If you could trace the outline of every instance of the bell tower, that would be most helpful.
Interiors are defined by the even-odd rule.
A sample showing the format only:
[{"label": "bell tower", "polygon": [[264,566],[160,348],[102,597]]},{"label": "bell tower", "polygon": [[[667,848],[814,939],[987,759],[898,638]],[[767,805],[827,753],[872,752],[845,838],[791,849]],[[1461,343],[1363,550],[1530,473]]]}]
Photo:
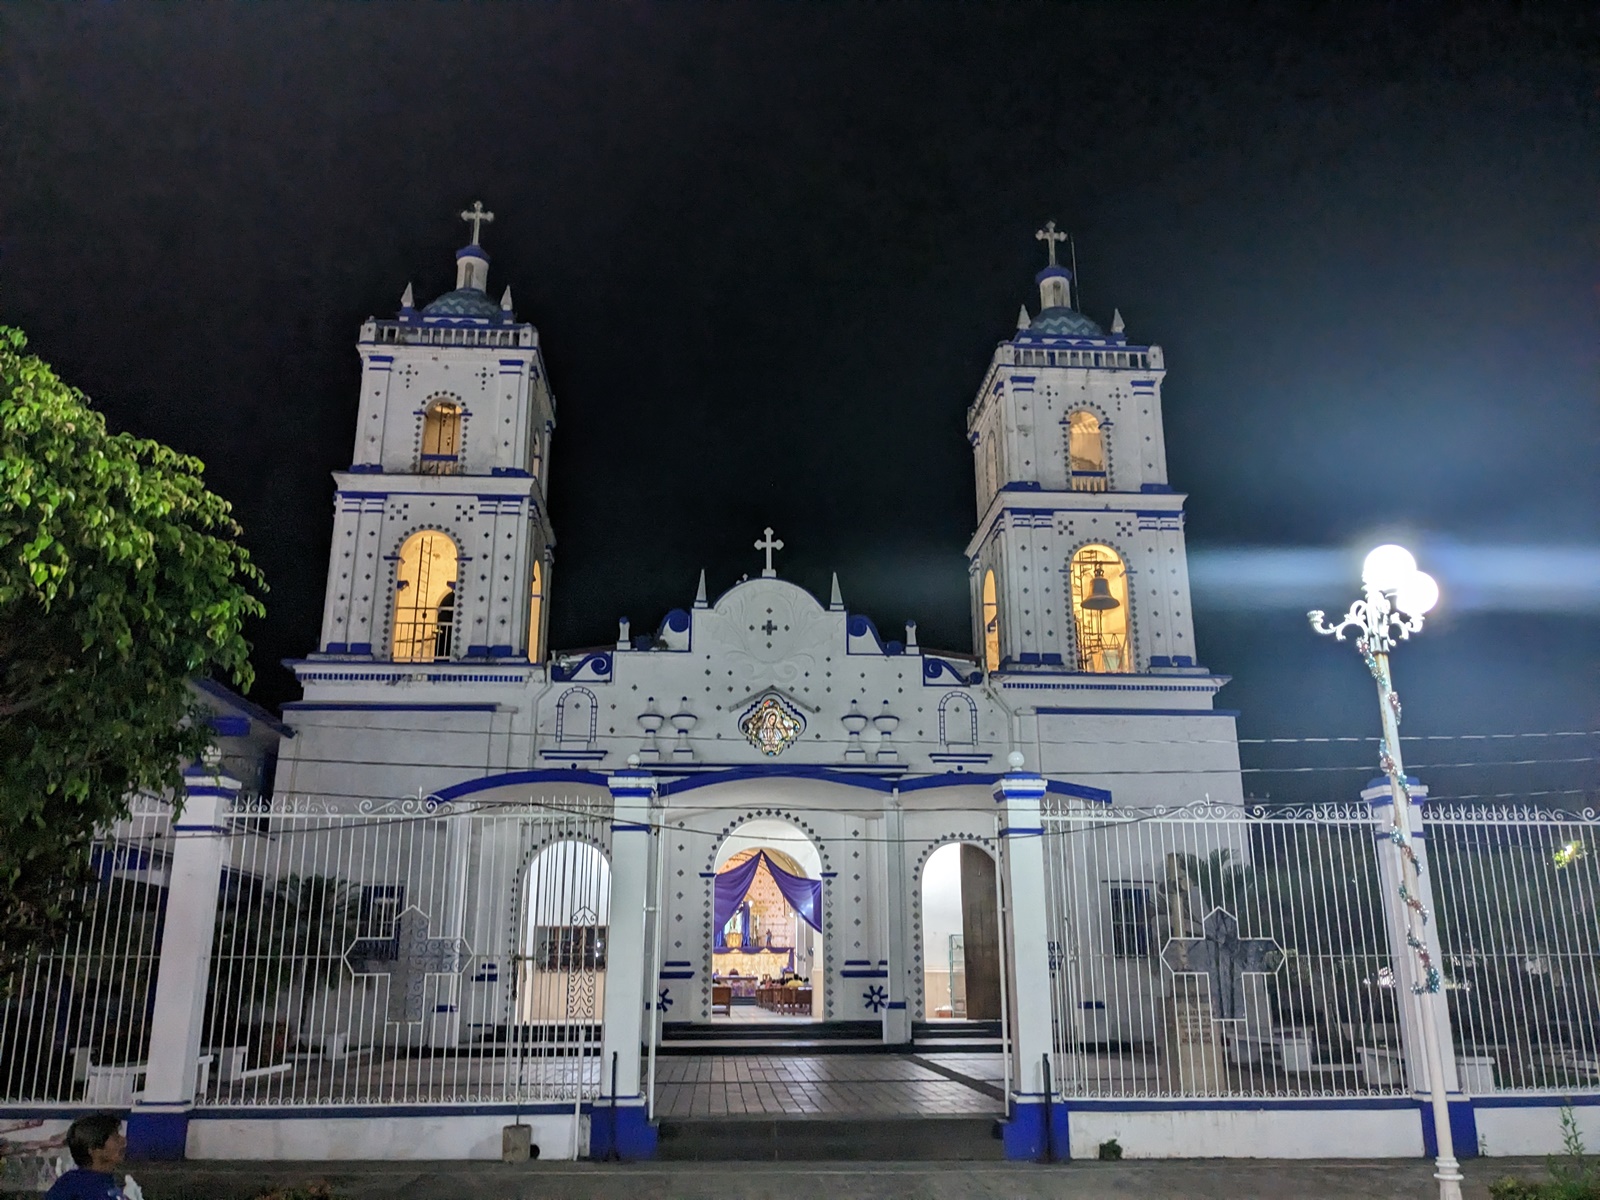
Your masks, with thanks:
[{"label": "bell tower", "polygon": [[472,226],[471,241],[456,253],[456,288],[418,309],[408,284],[394,319],[368,318],[359,331],[362,378],[352,466],[336,473],[335,518],[319,656],[410,662],[542,661],[554,537],[546,509],[549,453],[556,412],[536,329],[515,316],[509,286],[497,302],[487,295],[489,258],[481,243],[482,227],[495,218],[478,202],[459,215]]},{"label": "bell tower", "polygon": [[1033,316],[1023,307],[1015,334],[999,344],[966,421],[975,462],[978,526],[969,548],[975,644],[991,676],[1072,675],[1107,678],[1075,684],[1065,703],[1105,704],[1090,697],[1122,675],[1206,673],[1196,666],[1184,537],[1183,500],[1168,484],[1160,404],[1165,370],[1161,347],[1129,340],[1119,311],[1107,331],[1076,308],[1073,270],[1057,261],[1057,247],[1067,237],[1050,222],[1035,234],[1048,250],[1048,262],[1036,277],[1041,309]]}]

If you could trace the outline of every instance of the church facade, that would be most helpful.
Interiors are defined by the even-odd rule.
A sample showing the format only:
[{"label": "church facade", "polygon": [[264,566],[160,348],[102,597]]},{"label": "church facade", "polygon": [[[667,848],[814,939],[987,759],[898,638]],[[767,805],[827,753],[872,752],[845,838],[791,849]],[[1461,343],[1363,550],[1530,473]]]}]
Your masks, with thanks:
[{"label": "church facade", "polygon": [[[780,578],[781,542],[767,529],[755,547],[759,575],[712,596],[702,571],[698,590],[646,632],[621,624],[615,646],[569,655],[545,647],[556,543],[545,490],[557,413],[537,330],[487,293],[488,256],[476,239],[458,253],[458,288],[417,309],[408,288],[398,315],[361,326],[362,387],[352,466],[339,474],[321,646],[294,667],[306,699],[290,706],[277,787],[288,795],[361,797],[525,793],[542,778],[598,780],[633,763],[658,778],[668,826],[686,818],[669,848],[668,875],[700,879],[743,822],[785,820],[803,832],[830,883],[821,1017],[862,1017],[882,1011],[877,991],[855,982],[907,970],[883,989],[921,1016],[907,907],[922,859],[945,839],[994,840],[993,781],[1016,751],[1061,794],[1144,805],[1242,801],[1232,715],[1212,705],[1224,679],[1196,663],[1180,494],[1168,482],[1161,416],[1162,348],[1129,339],[1118,316],[1109,332],[1071,307],[1071,272],[1056,263],[1054,226],[1041,231],[1052,260],[1037,276],[1041,306],[998,346],[967,414],[978,498],[975,532],[969,546],[974,656],[923,651],[914,624],[888,632],[848,609],[839,578],[825,599]],[[672,891],[671,938],[673,1017],[709,1019],[711,936],[705,894]]]}]

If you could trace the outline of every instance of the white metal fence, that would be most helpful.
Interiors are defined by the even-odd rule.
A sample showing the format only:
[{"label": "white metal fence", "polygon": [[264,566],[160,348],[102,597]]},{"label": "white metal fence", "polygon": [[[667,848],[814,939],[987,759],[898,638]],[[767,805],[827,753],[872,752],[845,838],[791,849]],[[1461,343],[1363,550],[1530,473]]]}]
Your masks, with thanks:
[{"label": "white metal fence", "polygon": [[1576,813],[1524,807],[1429,806],[1425,842],[1443,957],[1442,966],[1463,1086],[1470,1092],[1515,1091],[1571,1092],[1600,1090],[1600,815],[1592,809]]},{"label": "white metal fence", "polygon": [[1372,813],[1364,803],[1270,812],[1217,805],[1169,810],[1107,810],[1047,797],[1043,816],[1055,1031],[1053,1072],[1064,1095],[1091,1097],[1333,1097],[1394,1094],[1404,1087],[1397,1001],[1380,900]]},{"label": "white metal fence", "polygon": [[95,880],[84,897],[84,918],[64,944],[29,958],[9,979],[0,979],[0,1101],[112,1107],[126,1104],[140,1085],[146,1060],[171,847],[170,807],[157,799],[137,797],[131,815],[95,841],[90,855]]},{"label": "white metal fence", "polygon": [[249,807],[234,814],[226,851],[203,1046],[213,1068],[202,1103],[212,1106],[578,1101],[596,1094],[609,908],[609,799],[563,795],[515,806],[466,807],[411,801],[341,811],[317,803]]}]

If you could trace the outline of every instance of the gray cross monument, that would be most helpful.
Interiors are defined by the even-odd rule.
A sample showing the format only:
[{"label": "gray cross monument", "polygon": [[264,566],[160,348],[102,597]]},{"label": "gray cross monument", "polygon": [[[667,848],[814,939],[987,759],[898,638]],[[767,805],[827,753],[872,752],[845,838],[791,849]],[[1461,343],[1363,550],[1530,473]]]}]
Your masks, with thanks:
[{"label": "gray cross monument", "polygon": [[1163,951],[1163,960],[1174,973],[1204,977],[1208,981],[1211,1019],[1215,1021],[1242,1021],[1246,1019],[1243,981],[1246,974],[1273,975],[1284,963],[1284,954],[1274,938],[1240,938],[1237,918],[1223,908],[1212,909],[1201,924],[1201,937],[1171,938]]},{"label": "gray cross monument", "polygon": [[1247,1015],[1244,981],[1245,975],[1274,975],[1284,962],[1284,954],[1274,938],[1240,938],[1237,917],[1217,906],[1200,923],[1197,937],[1171,937],[1162,950],[1162,961],[1174,974],[1168,1064],[1176,1073],[1174,1082],[1185,1092],[1214,1096],[1225,1083],[1220,1032],[1224,1023],[1232,1023],[1235,1038],[1242,1032]]},{"label": "gray cross monument", "polygon": [[397,954],[392,960],[377,960],[357,953],[364,943],[353,945],[344,957],[352,972],[358,976],[387,978],[388,983],[387,1018],[390,1022],[417,1024],[424,1020],[425,981],[430,977],[441,978],[461,974],[470,951],[461,937],[432,938],[428,936],[430,917],[415,907],[409,907],[397,918]]}]

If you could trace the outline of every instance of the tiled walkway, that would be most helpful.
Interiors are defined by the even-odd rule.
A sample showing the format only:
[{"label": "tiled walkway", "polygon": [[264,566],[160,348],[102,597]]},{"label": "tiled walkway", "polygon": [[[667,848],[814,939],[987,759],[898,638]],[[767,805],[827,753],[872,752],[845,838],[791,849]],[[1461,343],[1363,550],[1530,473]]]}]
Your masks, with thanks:
[{"label": "tiled walkway", "polygon": [[[1004,1105],[994,1094],[1001,1070],[998,1055],[958,1055],[922,1056],[881,1054],[775,1055],[714,1055],[661,1059],[657,1068],[657,1115],[666,1119],[750,1115],[775,1116],[887,1116],[913,1114],[979,1115],[1002,1111]],[[954,1074],[973,1081],[969,1084],[949,1076]]]}]

